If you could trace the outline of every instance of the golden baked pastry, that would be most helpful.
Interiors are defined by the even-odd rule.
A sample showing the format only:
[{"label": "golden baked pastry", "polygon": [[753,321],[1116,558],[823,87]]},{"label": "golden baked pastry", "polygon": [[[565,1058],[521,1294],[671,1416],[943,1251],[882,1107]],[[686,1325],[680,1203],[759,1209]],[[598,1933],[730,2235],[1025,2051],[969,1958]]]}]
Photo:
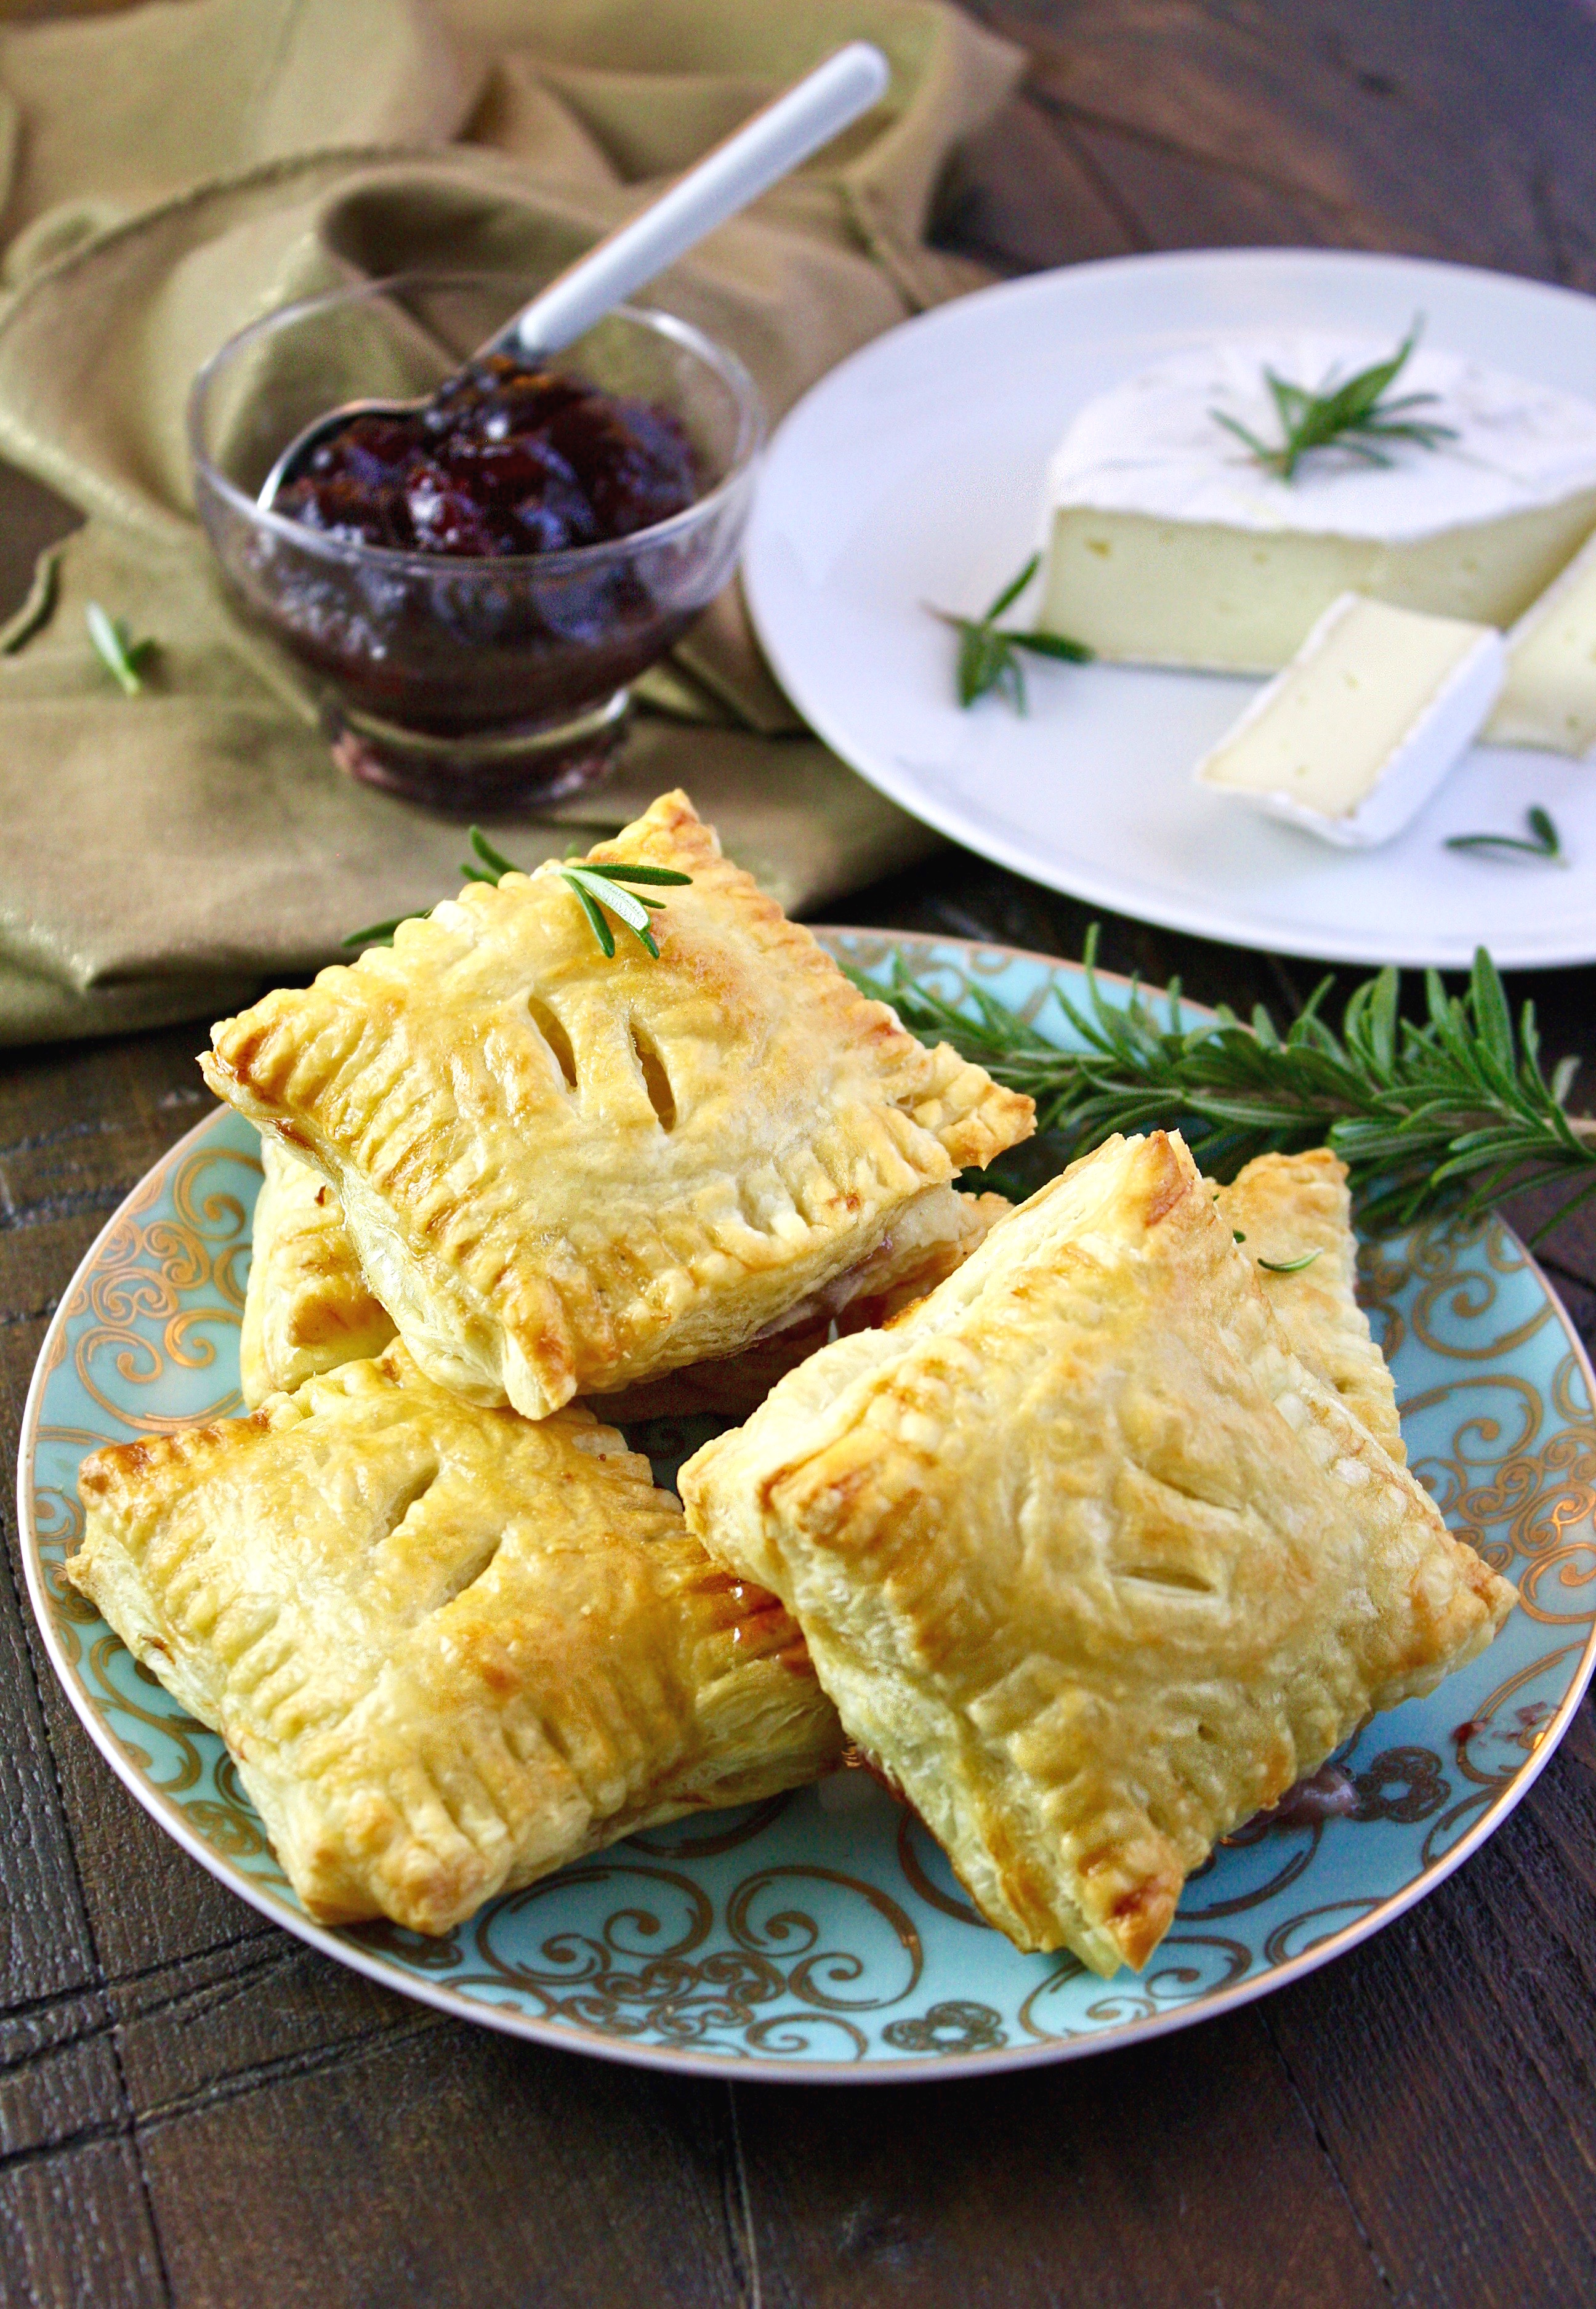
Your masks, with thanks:
[{"label": "golden baked pastry", "polygon": [[252,1410],[272,1392],[297,1388],[305,1379],[349,1361],[377,1356],[395,1334],[393,1323],[367,1286],[333,1190],[321,1173],[287,1151],[273,1136],[262,1137],[263,1182],[254,1208],[252,1251],[240,1336],[240,1387],[245,1403]]},{"label": "golden baked pastry", "polygon": [[693,876],[656,917],[657,960],[625,931],[608,960],[557,867],[475,886],[305,990],[280,990],[214,1030],[205,1077],[218,1093],[314,1163],[335,1186],[366,1276],[423,1370],[468,1398],[541,1417],[574,1396],[735,1352],[873,1251],[915,1198],[1030,1133],[1033,1108],[945,1046],[926,1050],[885,1006],[858,994],[817,944],[732,864],[680,793],[667,796],[591,859],[674,867]]},{"label": "golden baked pastry", "polygon": [[386,1916],[420,1933],[443,1933],[489,1898],[635,1829],[709,1806],[743,1803],[814,1778],[838,1760],[841,1734],[789,1614],[712,1563],[622,1439],[575,1406],[539,1424],[464,1405],[424,1378],[397,1342],[378,1361],[349,1362],[241,1419],[100,1450],[80,1471],[87,1536],[67,1573],[184,1707],[222,1734],[304,1907],[324,1923]]},{"label": "golden baked pastry", "polygon": [[690,1526],[727,1564],[777,1591],[796,1615],[846,1729],[921,1813],[985,1916],[1026,1950],[1067,1946],[1097,1972],[1144,1963],[1170,1924],[1184,1880],[1221,1835],[1280,1797],[1375,1711],[1426,1691],[1489,1642],[1514,1593],[1445,1528],[1433,1502],[1288,1348],[1254,1274],[1178,1137],[1111,1138],[1002,1222],[956,1274],[888,1327],[834,1342],[781,1383],[746,1425],[711,1441],[680,1473]]},{"label": "golden baked pastry", "polygon": [[[293,1390],[306,1377],[380,1353],[395,1334],[393,1322],[367,1284],[335,1192],[322,1175],[268,1136],[261,1141],[264,1182],[255,1206],[251,1263],[240,1343],[241,1393],[250,1409],[279,1389]],[[596,1399],[600,1414],[617,1423],[709,1413],[740,1419],[755,1407],[779,1379],[825,1342],[833,1321],[843,1333],[883,1322],[944,1280],[1013,1206],[999,1194],[968,1195],[943,1186],[910,1202],[873,1253],[737,1355],[672,1371]]]},{"label": "golden baked pastry", "polygon": [[[1232,1184],[1217,1189],[1216,1203],[1221,1217],[1244,1238],[1244,1250],[1257,1269],[1259,1281],[1290,1344],[1315,1376],[1335,1391],[1393,1457],[1405,1464],[1393,1378],[1355,1295],[1357,1239],[1352,1227],[1346,1166],[1325,1147],[1294,1155],[1267,1154],[1247,1163]],[[1287,1274],[1257,1266],[1266,1258],[1277,1268],[1299,1260],[1306,1253],[1316,1253],[1309,1266]]]},{"label": "golden baked pastry", "polygon": [[850,1288],[835,1318],[842,1334],[883,1325],[922,1298],[965,1262],[999,1221],[1010,1217],[1015,1206],[1001,1194],[988,1190],[980,1194],[953,1193],[949,1206],[928,1196],[908,1210],[876,1255],[850,1277]]},{"label": "golden baked pastry", "polygon": [[929,1189],[908,1206],[870,1257],[801,1304],[779,1324],[736,1355],[670,1371],[593,1400],[601,1415],[621,1422],[711,1414],[731,1420],[746,1417],[781,1378],[826,1343],[834,1323],[841,1335],[883,1323],[931,1290],[957,1267],[1013,1206],[999,1193],[970,1195],[945,1187]]}]

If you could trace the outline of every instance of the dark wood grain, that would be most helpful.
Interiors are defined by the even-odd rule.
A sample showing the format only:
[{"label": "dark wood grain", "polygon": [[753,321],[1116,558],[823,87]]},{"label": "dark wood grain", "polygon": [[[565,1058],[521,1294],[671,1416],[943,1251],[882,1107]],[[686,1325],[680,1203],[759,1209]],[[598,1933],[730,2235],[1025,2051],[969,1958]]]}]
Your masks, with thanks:
[{"label": "dark wood grain", "polygon": [[728,2185],[729,2114],[725,2089],[651,2076],[557,2054],[530,2054],[487,2034],[473,2034],[411,2005],[403,2026],[341,2054],[302,2062],[146,2124],[142,2149],[176,2300],[204,2309],[270,2302],[275,2309],[324,2309],[330,2301],[419,2309],[455,2303],[565,2305],[689,2303],[709,2309],[738,2309],[749,2297],[738,2196]]},{"label": "dark wood grain", "polygon": [[1028,86],[1140,246],[1308,243],[1407,250],[1589,286],[1596,256],[1596,160],[1589,134],[1596,76],[1589,11],[1575,0],[979,0],[975,13],[1030,47],[1035,58]]},{"label": "dark wood grain", "polygon": [[[90,1746],[47,1671],[24,1607],[8,1495],[0,1507],[0,2302],[110,2309],[683,2303],[719,2309],[981,2309],[1093,2300],[1108,2309],[1355,2309],[1557,2308],[1596,2300],[1596,1741],[1589,1710],[1517,1815],[1463,1871],[1372,1943],[1254,2008],[1143,2048],[1002,2080],[846,2092],[667,2080],[472,2032],[321,1960],[196,1869],[127,1798]],[[1569,0],[979,0],[976,12],[1031,49],[1027,85],[940,188],[939,237],[1008,271],[1167,246],[1304,241],[1419,251],[1596,288],[1596,12]],[[201,1111],[193,1027],[0,1058],[0,1434],[8,1459],[43,1327],[105,1215]],[[848,918],[1077,953],[1090,910],[955,852],[838,910]],[[1292,1009],[1319,972],[1109,918],[1103,961],[1208,999]],[[34,553],[73,518],[45,493],[0,470],[0,610],[22,597]],[[1549,1046],[1596,1060],[1596,971],[1533,980]],[[1596,1209],[1552,1237],[1548,1264],[1586,1339],[1596,1336]]]},{"label": "dark wood grain", "polygon": [[[1344,2309],[1382,2309],[1385,2292],[1335,2170],[1256,2015],[1244,2011],[1177,2044],[1155,2044],[1071,2065],[953,2087],[841,2090],[743,2089],[737,2097],[764,2309],[875,2309],[875,2305],[956,2302],[975,2309],[1027,2309],[1064,2297],[1122,2309],[1149,2303],[1344,2304]],[[1236,2190],[1218,2180],[1264,2168],[1272,2179],[1239,2221]]]},{"label": "dark wood grain", "polygon": [[1432,2309],[1466,2301],[1477,2309],[1596,2300],[1596,1735],[1588,1707],[1523,1807],[1450,1886],[1356,1952],[1262,2007],[1264,2020],[1339,2171],[1397,2299]]}]

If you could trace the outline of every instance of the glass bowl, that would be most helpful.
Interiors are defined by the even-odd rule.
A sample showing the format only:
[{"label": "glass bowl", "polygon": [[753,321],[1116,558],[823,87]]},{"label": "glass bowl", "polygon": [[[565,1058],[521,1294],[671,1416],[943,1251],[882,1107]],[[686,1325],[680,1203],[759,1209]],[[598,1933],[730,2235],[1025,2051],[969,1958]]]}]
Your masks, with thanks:
[{"label": "glass bowl", "polygon": [[671,647],[730,577],[748,513],[764,423],[757,392],[739,360],[693,327],[663,313],[622,307],[548,364],[612,393],[663,407],[686,428],[698,467],[701,494],[681,513],[617,540],[536,555],[480,558],[406,552],[336,540],[256,505],[256,494],[280,452],[313,419],[345,401],[429,394],[538,290],[538,281],[507,274],[415,273],[339,290],[280,309],[231,338],[198,373],[187,412],[197,510],[230,586],[247,610],[313,673],[335,757],[353,775],[460,816],[548,802],[600,776],[623,729],[628,683]]}]

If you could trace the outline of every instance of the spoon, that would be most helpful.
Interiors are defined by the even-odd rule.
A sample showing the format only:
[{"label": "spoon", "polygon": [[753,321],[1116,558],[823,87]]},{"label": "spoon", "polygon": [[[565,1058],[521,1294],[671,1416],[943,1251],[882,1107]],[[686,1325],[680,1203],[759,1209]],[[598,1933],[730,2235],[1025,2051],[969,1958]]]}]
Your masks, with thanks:
[{"label": "spoon", "polygon": [[[505,351],[535,362],[564,349],[706,236],[811,156],[881,98],[891,76],[886,59],[875,46],[860,40],[848,45],[745,123],[640,214],[623,224],[544,289],[471,357],[475,362]],[[359,416],[404,417],[425,406],[429,395],[406,400],[359,399],[338,405],[306,426],[278,456],[257,493],[258,507],[269,511],[284,482],[322,438]]]}]

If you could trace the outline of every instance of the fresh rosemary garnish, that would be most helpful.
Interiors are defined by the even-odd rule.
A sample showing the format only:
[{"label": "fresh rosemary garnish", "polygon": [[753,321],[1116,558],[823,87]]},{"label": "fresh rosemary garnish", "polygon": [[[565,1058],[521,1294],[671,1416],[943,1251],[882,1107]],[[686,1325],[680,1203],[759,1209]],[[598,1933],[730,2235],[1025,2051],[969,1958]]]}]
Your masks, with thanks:
[{"label": "fresh rosemary garnish", "polygon": [[427,919],[430,912],[429,909],[419,913],[392,918],[367,926],[345,935],[339,943],[346,949],[391,945],[397,928],[405,921]]},{"label": "fresh rosemary garnish", "polygon": [[91,601],[86,604],[85,617],[90,640],[96,654],[128,697],[138,695],[143,688],[142,671],[157,646],[151,638],[132,640],[124,619],[113,619],[99,601]]},{"label": "fresh rosemary garnish", "polygon": [[1393,354],[1335,386],[1328,376],[1316,393],[1288,381],[1266,367],[1264,376],[1281,422],[1283,438],[1279,445],[1269,445],[1235,419],[1216,409],[1208,413],[1243,443],[1255,461],[1283,481],[1291,481],[1303,457],[1321,449],[1337,445],[1374,465],[1387,466],[1393,461],[1378,444],[1400,440],[1429,449],[1456,437],[1455,428],[1434,420],[1413,418],[1410,412],[1438,399],[1435,393],[1413,393],[1388,401],[1383,398],[1415,350],[1421,324],[1417,319]]},{"label": "fresh rosemary garnish", "polygon": [[647,910],[661,908],[666,903],[618,886],[622,882],[643,886],[687,884],[692,878],[685,873],[654,866],[607,860],[601,869],[574,861],[560,867],[561,876],[579,899],[605,955],[612,957],[616,950],[614,935],[602,908],[616,915],[636,937],[651,956],[658,959],[659,948],[650,927]]},{"label": "fresh rosemary garnish", "polygon": [[1577,1060],[1566,1058],[1548,1080],[1542,1071],[1532,1003],[1525,1002],[1516,1031],[1500,976],[1486,950],[1478,950],[1466,991],[1449,996],[1437,973],[1427,973],[1427,1014],[1421,1024],[1398,1015],[1399,973],[1388,968],[1352,990],[1338,1033],[1320,1014],[1333,981],[1325,980],[1283,1035],[1261,1005],[1247,1024],[1221,1006],[1209,1024],[1182,1025],[1178,981],[1157,1000],[1134,982],[1124,1002],[1110,999],[1095,978],[1096,926],[1084,950],[1085,978],[1077,994],[1054,988],[1060,1022],[1081,1047],[1063,1050],[978,983],[968,993],[973,1016],[898,962],[884,984],[852,973],[862,990],[893,1003],[907,1028],[927,1041],[945,1040],[1005,1084],[1037,1099],[1039,1125],[1061,1163],[1116,1132],[1179,1125],[1203,1170],[1226,1178],[1255,1154],[1327,1144],[1347,1163],[1366,1225],[1400,1227],[1443,1208],[1471,1215],[1526,1186],[1562,1181],[1571,1189],[1547,1227],[1596,1189],[1596,1124],[1565,1110]]},{"label": "fresh rosemary garnish", "polygon": [[[635,895],[620,883],[653,886],[688,885],[693,878],[685,872],[648,864],[608,860],[599,867],[578,860],[562,863],[558,873],[577,897],[606,957],[615,956],[616,940],[604,910],[615,914],[635,936],[651,956],[658,959],[659,948],[649,925],[649,909],[661,909],[664,900]],[[479,827],[472,824],[469,835],[474,858],[462,862],[460,871],[466,879],[496,886],[505,874],[521,871],[497,851]],[[425,909],[421,913],[398,917],[350,933],[341,941],[345,947],[391,944],[394,931],[404,921],[426,919],[435,909]]]},{"label": "fresh rosemary garnish", "polygon": [[1277,1262],[1259,1258],[1255,1262],[1259,1267],[1272,1274],[1287,1276],[1301,1272],[1312,1265],[1322,1254],[1323,1245],[1290,1259]]},{"label": "fresh rosemary garnish", "polygon": [[1533,805],[1525,813],[1531,839],[1494,833],[1480,833],[1449,836],[1443,845],[1450,850],[1491,855],[1517,853],[1566,868],[1570,862],[1550,815],[1541,805]]},{"label": "fresh rosemary garnish", "polygon": [[1088,647],[1064,636],[1044,632],[1001,628],[995,622],[1026,589],[1040,565],[1040,554],[1033,554],[1015,578],[1002,589],[980,619],[971,619],[927,605],[931,614],[960,635],[956,677],[959,703],[965,708],[994,690],[1006,696],[1018,713],[1026,713],[1028,705],[1023,670],[1016,652],[1022,650],[1072,662],[1087,662],[1093,653]]}]

